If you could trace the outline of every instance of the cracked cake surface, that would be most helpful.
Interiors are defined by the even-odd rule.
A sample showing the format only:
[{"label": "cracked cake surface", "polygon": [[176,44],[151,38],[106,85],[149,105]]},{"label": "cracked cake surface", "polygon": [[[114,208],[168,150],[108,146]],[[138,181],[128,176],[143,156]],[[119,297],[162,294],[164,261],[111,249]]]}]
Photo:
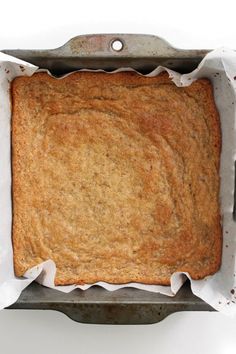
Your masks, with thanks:
[{"label": "cracked cake surface", "polygon": [[136,282],[168,285],[173,272],[179,271],[188,272],[193,279],[200,279],[217,271],[221,262],[221,234],[219,196],[219,170],[221,143],[220,121],[215,105],[211,83],[206,79],[197,80],[187,87],[178,87],[163,73],[154,78],[145,77],[133,72],[125,72],[113,74],[89,72],[77,72],[60,79],[54,78],[45,73],[37,73],[30,77],[19,77],[12,82],[12,162],[13,184],[13,241],[15,274],[22,277],[28,269],[50,258],[55,262],[57,269],[55,281],[56,285],[93,283],[99,281],[114,283]]}]

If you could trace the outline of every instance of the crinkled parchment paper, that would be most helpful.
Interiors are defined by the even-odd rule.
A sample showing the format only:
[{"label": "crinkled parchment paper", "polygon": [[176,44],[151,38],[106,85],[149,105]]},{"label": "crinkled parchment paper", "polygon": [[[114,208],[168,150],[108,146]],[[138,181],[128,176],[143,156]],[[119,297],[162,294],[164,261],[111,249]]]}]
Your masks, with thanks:
[{"label": "crinkled parchment paper", "polygon": [[[217,273],[202,280],[194,281],[190,279],[193,293],[208,303],[219,311],[232,315],[236,315],[236,266],[235,262],[236,252],[236,223],[233,219],[234,187],[234,165],[236,150],[236,102],[235,98],[236,88],[236,53],[228,49],[218,49],[208,54],[200,64],[198,68],[191,73],[182,75],[165,68],[159,67],[147,76],[154,76],[166,69],[177,86],[186,86],[198,78],[205,77],[209,78],[213,83],[215,99],[220,114],[222,133],[222,148],[220,173],[221,179],[220,197],[223,231],[223,252],[221,269]],[[32,75],[38,68],[30,64],[4,54],[0,52],[0,309],[8,306],[15,302],[24,288],[37,278],[38,282],[46,286],[65,292],[71,292],[75,287],[85,290],[93,285],[73,286],[54,286],[54,279],[56,268],[54,262],[49,260],[27,271],[24,278],[18,278],[14,276],[12,243],[11,238],[12,211],[11,188],[11,129],[10,82],[15,76]],[[128,286],[150,291],[162,293],[173,297],[189,275],[185,273],[174,273],[171,279],[171,286],[146,285],[137,283],[130,283],[126,285],[114,285],[102,282],[95,283],[111,291]],[[133,70],[121,68],[120,70]]]}]

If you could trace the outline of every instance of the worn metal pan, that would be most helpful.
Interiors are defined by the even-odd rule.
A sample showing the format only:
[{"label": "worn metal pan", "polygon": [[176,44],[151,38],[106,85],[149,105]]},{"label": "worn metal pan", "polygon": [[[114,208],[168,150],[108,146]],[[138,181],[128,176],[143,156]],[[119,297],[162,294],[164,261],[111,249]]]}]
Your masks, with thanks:
[{"label": "worn metal pan", "polygon": [[[77,36],[58,48],[50,50],[2,50],[2,52],[32,63],[42,68],[48,69],[55,75],[59,76],[72,71],[84,68],[91,69],[104,69],[109,71],[122,67],[131,67],[143,73],[151,72],[156,66],[162,65],[182,73],[193,71],[209,50],[183,50],[175,48],[161,38],[150,35],[122,34],[98,34],[92,35]],[[85,291],[77,290],[67,294],[33,283],[28,288],[24,290],[17,302],[8,308],[15,309],[48,309],[61,311],[76,321],[85,323],[126,324],[146,324],[158,322],[168,315],[177,311],[212,311],[213,308],[192,294],[189,283],[186,283],[174,298],[169,297],[159,294],[128,288],[110,292],[98,287],[93,287]]]}]

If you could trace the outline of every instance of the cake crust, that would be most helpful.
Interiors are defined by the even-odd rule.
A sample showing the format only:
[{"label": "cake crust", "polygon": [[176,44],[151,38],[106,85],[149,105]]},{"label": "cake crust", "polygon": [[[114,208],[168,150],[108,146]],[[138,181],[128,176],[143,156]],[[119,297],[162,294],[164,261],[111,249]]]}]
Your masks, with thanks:
[{"label": "cake crust", "polygon": [[30,77],[19,77],[12,82],[12,159],[13,181],[13,241],[15,274],[22,277],[28,269],[48,259],[52,259],[57,265],[55,285],[94,283],[100,281],[116,284],[134,282],[169,285],[171,274],[176,271],[188,272],[193,279],[200,279],[217,271],[221,262],[222,235],[220,221],[219,194],[219,170],[221,143],[220,120],[214,101],[211,83],[206,79],[197,80],[188,87],[176,87],[165,72],[151,79],[132,72],[124,72],[115,74],[79,72],[58,80],[45,73],[37,73]]}]

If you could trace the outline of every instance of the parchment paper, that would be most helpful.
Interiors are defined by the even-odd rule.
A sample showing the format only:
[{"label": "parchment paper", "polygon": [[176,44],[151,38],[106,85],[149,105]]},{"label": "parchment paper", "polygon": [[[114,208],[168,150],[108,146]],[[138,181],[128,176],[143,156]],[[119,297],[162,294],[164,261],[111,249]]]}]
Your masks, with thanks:
[{"label": "parchment paper", "polygon": [[[212,80],[216,104],[220,113],[222,134],[222,148],[220,174],[221,178],[220,198],[223,232],[223,252],[221,269],[215,275],[207,277],[203,280],[193,281],[187,273],[174,273],[171,278],[171,286],[146,285],[137,283],[130,283],[126,285],[113,285],[102,282],[95,283],[110,291],[125,287],[133,287],[145,290],[174,296],[188,276],[190,280],[193,293],[208,303],[219,311],[233,316],[236,315],[236,266],[235,262],[236,252],[236,223],[233,219],[234,179],[234,164],[236,152],[236,101],[235,97],[236,91],[236,53],[229,49],[222,48],[211,52],[206,56],[197,69],[188,74],[181,75],[163,67],[159,67],[147,76],[157,76],[161,71],[166,70],[177,86],[188,86],[193,81],[199,78],[206,77]],[[76,288],[85,290],[93,285],[73,286],[54,286],[54,279],[56,268],[53,261],[49,260],[27,271],[24,278],[18,278],[14,275],[11,233],[12,216],[11,185],[11,141],[10,131],[11,127],[10,86],[11,80],[17,76],[32,75],[38,68],[30,64],[4,54],[0,52],[0,310],[15,302],[24,288],[28,286],[35,279],[43,285],[65,292],[69,292]],[[131,68],[122,68],[114,72],[133,69]]]}]

